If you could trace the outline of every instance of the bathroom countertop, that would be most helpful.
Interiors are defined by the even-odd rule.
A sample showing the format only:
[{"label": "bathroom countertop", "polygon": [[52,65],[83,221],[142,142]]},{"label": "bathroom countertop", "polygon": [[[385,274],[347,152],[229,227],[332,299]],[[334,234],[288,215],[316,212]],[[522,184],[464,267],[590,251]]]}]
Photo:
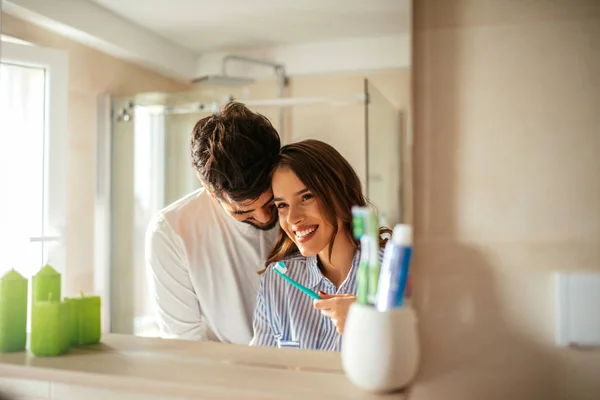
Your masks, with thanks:
[{"label": "bathroom countertop", "polygon": [[110,334],[104,336],[99,344],[73,349],[65,355],[58,357],[38,358],[24,352],[0,354],[0,377],[31,379],[159,395],[206,398],[231,399],[303,399],[314,397],[333,399],[405,399],[402,393],[379,395],[367,393],[351,384],[343,373],[339,353],[302,351],[291,349],[259,348],[239,345],[140,337],[125,335]]}]

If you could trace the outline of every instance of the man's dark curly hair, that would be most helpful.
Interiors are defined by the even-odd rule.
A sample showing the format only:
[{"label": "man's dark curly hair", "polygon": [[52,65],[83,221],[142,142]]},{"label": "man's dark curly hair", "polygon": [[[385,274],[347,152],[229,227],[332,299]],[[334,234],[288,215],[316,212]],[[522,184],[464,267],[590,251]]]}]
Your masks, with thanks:
[{"label": "man's dark curly hair", "polygon": [[218,112],[197,122],[193,130],[191,140],[191,157],[193,166],[197,171],[204,186],[218,198],[233,202],[238,202],[258,199],[270,186],[270,176],[280,148],[280,137],[268,119],[263,115],[253,112],[241,103],[233,101],[227,104]]}]

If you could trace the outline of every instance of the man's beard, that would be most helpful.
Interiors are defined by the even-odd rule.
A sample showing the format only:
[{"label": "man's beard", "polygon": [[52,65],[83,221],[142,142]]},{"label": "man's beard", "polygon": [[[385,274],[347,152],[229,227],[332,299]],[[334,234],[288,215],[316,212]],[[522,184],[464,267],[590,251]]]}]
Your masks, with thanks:
[{"label": "man's beard", "polygon": [[258,224],[254,221],[250,220],[241,221],[248,224],[259,230],[266,231],[273,229],[277,224],[278,222],[278,213],[275,211],[273,215],[271,220],[264,224]]}]

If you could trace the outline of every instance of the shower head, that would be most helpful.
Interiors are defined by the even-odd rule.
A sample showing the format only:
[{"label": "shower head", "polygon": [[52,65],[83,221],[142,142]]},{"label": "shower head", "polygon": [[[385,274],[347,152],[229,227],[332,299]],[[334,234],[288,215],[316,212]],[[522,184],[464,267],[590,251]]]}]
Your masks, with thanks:
[{"label": "shower head", "polygon": [[241,77],[237,77],[225,75],[210,75],[204,76],[192,80],[192,83],[204,83],[223,86],[241,86],[250,84],[254,82],[255,80],[251,78]]}]

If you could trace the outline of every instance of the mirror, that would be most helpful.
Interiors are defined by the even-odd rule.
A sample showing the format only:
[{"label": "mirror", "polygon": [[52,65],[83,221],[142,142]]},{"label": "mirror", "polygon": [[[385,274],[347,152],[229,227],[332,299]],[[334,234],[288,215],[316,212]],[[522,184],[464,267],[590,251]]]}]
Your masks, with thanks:
[{"label": "mirror", "polygon": [[68,216],[67,262],[93,266],[66,277],[70,285],[100,292],[104,300],[105,331],[154,337],[158,334],[150,299],[144,253],[146,228],[156,212],[202,186],[190,164],[189,145],[191,131],[196,122],[234,98],[269,118],[285,144],[313,137],[333,145],[353,166],[369,199],[377,208],[381,224],[391,227],[400,222],[412,223],[410,102],[411,56],[411,0],[389,0],[354,4],[350,10],[345,2],[302,2],[289,7],[244,6],[244,22],[228,8],[194,10],[192,3],[164,0],[163,9],[140,9],[132,2],[93,0],[93,6],[107,10],[143,30],[140,34],[161,57],[153,58],[128,39],[114,45],[137,54],[114,53],[128,60],[115,61],[74,41],[35,26],[7,8],[3,28],[6,37],[69,51],[71,61],[69,103],[71,178],[75,181],[96,180],[96,188],[69,189],[70,204],[92,204]]}]

